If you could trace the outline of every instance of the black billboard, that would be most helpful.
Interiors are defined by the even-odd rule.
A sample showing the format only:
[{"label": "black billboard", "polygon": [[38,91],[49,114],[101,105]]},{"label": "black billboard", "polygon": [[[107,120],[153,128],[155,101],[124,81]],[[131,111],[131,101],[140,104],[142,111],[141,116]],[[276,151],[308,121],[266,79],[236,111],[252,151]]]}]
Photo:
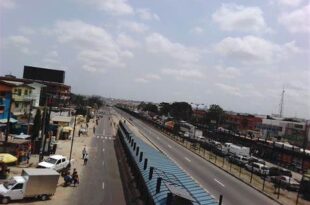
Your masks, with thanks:
[{"label": "black billboard", "polygon": [[51,82],[64,83],[65,77],[65,71],[61,70],[57,70],[51,69],[43,68],[28,66],[24,66],[23,78],[26,79],[38,80]]}]

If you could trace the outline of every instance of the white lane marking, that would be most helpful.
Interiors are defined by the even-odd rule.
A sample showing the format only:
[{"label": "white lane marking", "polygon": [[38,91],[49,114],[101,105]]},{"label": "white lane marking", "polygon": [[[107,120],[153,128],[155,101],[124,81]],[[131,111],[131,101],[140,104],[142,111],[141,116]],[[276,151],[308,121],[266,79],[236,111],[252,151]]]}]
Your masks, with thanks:
[{"label": "white lane marking", "polygon": [[155,137],[157,138],[158,141],[159,139],[159,137]]},{"label": "white lane marking", "polygon": [[105,137],[105,139],[108,139],[108,137]]},{"label": "white lane marking", "polygon": [[223,187],[225,187],[225,185],[216,179],[214,178],[215,181]]},{"label": "white lane marking", "polygon": [[99,139],[99,136],[97,136],[97,139]]},{"label": "white lane marking", "polygon": [[171,149],[173,147],[170,145],[167,146]]},{"label": "white lane marking", "polygon": [[102,151],[104,152],[105,150],[103,147]]},{"label": "white lane marking", "polygon": [[104,139],[104,136],[101,136],[101,139]]},{"label": "white lane marking", "polygon": [[113,139],[111,138],[113,137],[109,137],[109,140]]},{"label": "white lane marking", "polygon": [[104,182],[102,182],[102,189],[104,189]]},{"label": "white lane marking", "polygon": [[104,160],[102,163],[103,167],[104,165]]},{"label": "white lane marking", "polygon": [[188,162],[192,162],[191,161],[189,158],[185,157],[185,158]]},{"label": "white lane marking", "polygon": [[213,195],[210,196],[215,199],[215,196]]}]

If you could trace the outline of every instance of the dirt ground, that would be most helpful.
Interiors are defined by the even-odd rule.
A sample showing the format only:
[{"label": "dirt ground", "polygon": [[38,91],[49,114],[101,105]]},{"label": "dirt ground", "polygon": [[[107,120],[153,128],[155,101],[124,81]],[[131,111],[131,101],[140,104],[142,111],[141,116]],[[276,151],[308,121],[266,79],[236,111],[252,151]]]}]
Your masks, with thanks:
[{"label": "dirt ground", "polygon": [[[83,147],[86,146],[87,150],[93,149],[90,146],[91,139],[93,138],[93,128],[95,124],[93,120],[90,120],[88,131],[88,135],[82,135],[78,138],[78,130],[82,124],[77,124],[75,131],[75,135],[72,154],[72,170],[76,167],[80,179],[80,183],[83,183],[83,171],[84,165],[83,167],[82,153]],[[43,205],[51,205],[70,204],[70,198],[76,187],[63,187],[63,181],[64,183],[63,177],[60,177],[57,189],[55,195],[49,200],[43,202],[39,200],[30,199],[19,201],[15,201],[9,204],[16,204]],[[71,140],[59,140],[57,149],[56,154],[67,156],[69,159],[71,143]],[[23,167],[10,167],[11,171],[10,175],[20,175]],[[38,160],[38,155],[32,155],[30,161],[31,167],[36,167]]]}]

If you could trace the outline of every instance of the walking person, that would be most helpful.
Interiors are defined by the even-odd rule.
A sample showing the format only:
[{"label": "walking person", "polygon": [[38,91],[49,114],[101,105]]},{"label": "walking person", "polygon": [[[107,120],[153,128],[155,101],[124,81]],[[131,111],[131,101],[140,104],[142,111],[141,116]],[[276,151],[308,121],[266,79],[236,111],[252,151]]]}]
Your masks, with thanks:
[{"label": "walking person", "polygon": [[87,152],[84,157],[84,166],[87,165],[88,160],[89,156]]},{"label": "walking person", "polygon": [[78,174],[75,168],[74,169],[72,174],[72,178],[74,187],[77,185],[75,184],[79,184],[79,179]]},{"label": "walking person", "polygon": [[87,154],[86,146],[85,145],[82,151],[82,159],[84,159],[86,154]]}]

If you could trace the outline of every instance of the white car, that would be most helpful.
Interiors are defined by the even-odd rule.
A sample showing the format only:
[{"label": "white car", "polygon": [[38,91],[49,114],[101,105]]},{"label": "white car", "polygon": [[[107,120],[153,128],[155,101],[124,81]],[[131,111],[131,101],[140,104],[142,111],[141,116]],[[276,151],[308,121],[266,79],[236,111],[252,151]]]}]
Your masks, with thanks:
[{"label": "white car", "polygon": [[68,167],[70,163],[68,159],[64,156],[60,155],[52,155],[47,158],[47,159],[43,161],[38,164],[38,168],[44,168],[53,169],[59,172]]}]

